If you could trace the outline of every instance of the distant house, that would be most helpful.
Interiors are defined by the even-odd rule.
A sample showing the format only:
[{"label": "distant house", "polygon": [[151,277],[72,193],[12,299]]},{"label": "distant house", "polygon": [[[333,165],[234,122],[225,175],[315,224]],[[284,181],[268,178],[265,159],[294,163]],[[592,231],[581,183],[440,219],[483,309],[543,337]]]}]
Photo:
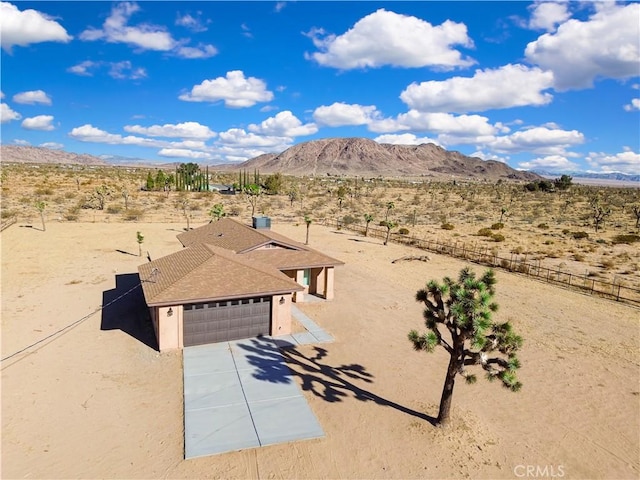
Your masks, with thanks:
[{"label": "distant house", "polygon": [[[342,262],[265,228],[254,228],[229,218],[224,218],[177,236],[185,249],[140,266],[139,271],[145,299],[150,311],[160,351],[263,335],[279,336],[291,333],[291,302],[303,302],[306,294],[316,295],[329,300],[334,296],[334,269]],[[256,226],[270,224],[259,218],[253,220]]]},{"label": "distant house", "polygon": [[208,188],[209,188],[209,191],[213,191],[218,192],[222,194],[233,195],[236,193],[233,187],[234,186],[229,185],[219,184],[210,184]]}]

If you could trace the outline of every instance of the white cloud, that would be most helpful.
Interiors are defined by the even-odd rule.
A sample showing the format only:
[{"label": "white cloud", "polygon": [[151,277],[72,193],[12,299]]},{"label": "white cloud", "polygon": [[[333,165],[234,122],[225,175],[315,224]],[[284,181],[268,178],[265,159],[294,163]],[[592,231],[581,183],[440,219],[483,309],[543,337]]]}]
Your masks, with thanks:
[{"label": "white cloud", "polygon": [[45,148],[56,150],[60,150],[64,148],[64,145],[60,143],[54,142],[46,142],[39,145],[40,147]]},{"label": "white cloud", "polygon": [[8,2],[0,2],[0,40],[2,48],[6,51],[10,53],[13,46],[27,46],[31,44],[50,41],[68,43],[73,37],[67,34],[66,30],[58,23],[50,18],[45,14],[32,9],[21,11],[15,6]]},{"label": "white cloud", "polygon": [[160,142],[148,139],[132,136],[128,136],[124,137],[118,134],[112,134],[97,128],[88,123],[80,127],[73,128],[69,134],[69,136],[79,141],[97,143],[129,145],[133,145],[149,147],[158,147],[165,146],[167,142]]},{"label": "white cloud", "polygon": [[494,161],[498,161],[504,163],[508,163],[510,156],[500,156],[494,153],[487,152],[481,151],[483,150],[479,150],[474,152],[469,156],[479,158],[485,161],[491,160]]},{"label": "white cloud", "polygon": [[163,157],[178,158],[186,158],[200,160],[210,160],[213,158],[211,153],[186,149],[172,148],[162,148],[158,153],[158,155]]},{"label": "white cloud", "polygon": [[36,90],[34,91],[27,91],[19,93],[13,96],[13,101],[20,104],[25,104],[36,105],[34,104],[51,105],[52,103],[51,99],[43,90]]},{"label": "white cloud", "polygon": [[215,137],[217,134],[206,126],[202,125],[197,122],[186,122],[178,124],[154,125],[147,127],[137,125],[125,126],[124,130],[129,133],[155,137],[183,138],[194,139],[209,139]]},{"label": "white cloud", "polygon": [[196,47],[189,47],[185,45],[189,40],[176,41],[164,26],[153,25],[144,23],[133,26],[128,25],[131,16],[142,9],[134,2],[122,2],[113,7],[110,15],[105,21],[101,29],[91,27],[80,33],[80,39],[86,41],[103,40],[110,43],[124,43],[140,49],[167,52],[172,52],[178,56],[189,59],[200,58],[208,58],[216,54],[217,50],[211,45],[200,45]]},{"label": "white cloud", "polygon": [[18,120],[22,118],[20,114],[11,109],[8,104],[4,103],[0,103],[0,123],[6,123],[14,120]]},{"label": "white cloud", "polygon": [[274,8],[275,12],[279,12],[283,10],[286,6],[286,3],[288,2],[282,1],[278,2],[276,2],[276,4]]},{"label": "white cloud", "polygon": [[625,148],[624,151],[616,154],[608,154],[601,152],[590,152],[586,159],[590,166],[602,172],[620,172],[630,174],[636,174],[640,173],[640,153],[632,151],[630,148]]},{"label": "white cloud", "polygon": [[54,126],[52,124],[54,117],[50,115],[41,115],[33,117],[26,118],[22,121],[21,127],[29,130],[33,130],[50,131],[54,130]]},{"label": "white cloud", "polygon": [[446,113],[426,113],[415,110],[411,110],[405,113],[400,114],[394,119],[385,119],[371,123],[368,128],[372,131],[382,133],[397,132],[395,131],[405,130],[421,132],[427,131],[439,134],[449,135],[463,138],[493,135],[499,132],[499,128],[490,124],[487,117],[476,115],[461,115],[457,116]]},{"label": "white cloud", "polygon": [[67,69],[68,72],[83,76],[91,76],[94,74],[90,71],[99,67],[102,62],[95,62],[87,60],[82,62]]},{"label": "white cloud", "polygon": [[198,33],[203,32],[207,30],[207,24],[210,23],[210,20],[204,20],[201,18],[202,12],[197,12],[196,16],[189,14],[182,15],[178,14],[176,21],[176,25],[182,26],[194,32]]},{"label": "white cloud", "polygon": [[135,80],[147,77],[146,70],[140,67],[134,68],[130,61],[123,61],[117,62],[110,63],[110,69],[109,74],[112,78],[119,79],[131,79]]},{"label": "white cloud", "polygon": [[602,78],[624,79],[638,75],[640,64],[640,46],[638,40],[640,36],[640,4],[634,3],[622,7],[612,3],[608,7],[599,9],[585,22],[572,19],[560,25],[555,33],[547,33],[527,45],[525,54],[528,61],[554,73],[556,90],[563,90],[587,88],[592,87],[595,79]]},{"label": "white cloud", "polygon": [[290,111],[282,111],[275,116],[267,119],[259,124],[250,124],[248,130],[254,133],[271,136],[284,137],[294,137],[310,135],[315,133],[319,130],[314,123],[304,124]]},{"label": "white cloud", "polygon": [[32,144],[28,141],[23,139],[15,139],[13,142],[13,144],[18,145],[25,146],[29,146]]},{"label": "white cloud", "polygon": [[640,110],[640,98],[635,98],[631,100],[630,104],[627,104],[623,107],[625,111],[633,111]]},{"label": "white cloud", "polygon": [[133,14],[140,11],[140,7],[134,2],[123,2],[114,6],[111,11],[111,15],[105,20],[102,30],[91,27],[81,33],[80,38],[87,41],[104,40],[110,43],[123,43],[132,45],[147,50],[168,51],[174,48],[175,44],[174,40],[164,27],[156,26],[148,24],[141,24],[134,27],[126,25]]},{"label": "white cloud", "polygon": [[554,31],[556,26],[566,21],[571,15],[568,9],[568,5],[566,2],[560,3],[544,1],[538,1],[529,7],[531,13],[531,17],[529,21],[528,27],[535,30],[545,30],[549,32]]},{"label": "white cloud", "polygon": [[531,68],[521,65],[513,65],[509,64],[498,69],[477,70],[473,77],[453,77],[443,81],[429,81],[418,84],[413,82],[400,95],[401,100],[411,108],[422,111],[463,113],[473,111],[481,111],[531,105],[535,106],[548,104],[552,99],[552,94],[542,92],[553,86],[553,74],[536,68]]},{"label": "white cloud", "polygon": [[192,59],[209,58],[214,56],[219,52],[214,46],[206,44],[200,44],[196,47],[182,46],[177,48],[176,51],[177,55],[183,58]]},{"label": "white cloud", "polygon": [[491,141],[487,142],[487,146],[493,150],[500,153],[517,152],[527,152],[544,155],[560,155],[567,156],[566,149],[584,143],[584,135],[576,130],[569,131],[560,129],[552,129],[544,127],[536,127],[516,132],[510,135],[497,137]]},{"label": "white cloud", "polygon": [[108,62],[100,61],[96,62],[87,60],[68,68],[67,71],[81,76],[93,76],[94,72],[97,71],[103,67],[108,68],[108,73],[112,78],[121,79],[127,79],[136,80],[147,77],[147,73],[145,69],[141,67],[134,67],[130,61],[112,62]]},{"label": "white cloud", "polygon": [[219,143],[223,145],[260,148],[269,148],[279,150],[282,145],[288,145],[280,150],[286,149],[293,139],[286,137],[257,135],[252,132],[248,133],[243,129],[233,128],[219,134]]},{"label": "white cloud", "polygon": [[565,157],[561,155],[550,155],[548,156],[542,157],[526,162],[521,162],[518,164],[519,168],[526,170],[537,170],[560,171],[570,171],[578,169],[578,165],[570,161]]},{"label": "white cloud", "polygon": [[387,134],[379,136],[373,139],[379,143],[391,144],[400,145],[409,145],[434,144],[438,146],[441,146],[438,141],[428,137],[417,137],[416,135],[408,133],[402,134]]},{"label": "white cloud", "polygon": [[254,77],[245,78],[243,71],[228,71],[225,77],[220,77],[210,80],[204,80],[201,84],[193,86],[190,92],[180,95],[179,99],[184,101],[201,102],[215,102],[223,100],[226,106],[235,108],[250,107],[259,102],[267,102],[273,100],[273,93],[266,89],[266,84],[264,81]]},{"label": "white cloud", "polygon": [[360,19],[350,30],[339,36],[326,34],[323,29],[314,29],[307,33],[319,51],[310,54],[306,54],[306,58],[314,60],[321,65],[347,70],[357,68],[373,68],[389,65],[404,67],[434,67],[445,69],[469,66],[476,62],[468,58],[464,58],[454,46],[472,47],[473,43],[467,34],[466,25],[448,20],[436,27],[423,20],[412,16],[402,15],[382,9],[379,10]]},{"label": "white cloud", "polygon": [[315,109],[313,116],[314,120],[319,124],[332,127],[354,125],[365,125],[370,123],[374,120],[379,119],[380,114],[374,105],[366,106],[355,104],[347,104],[339,101],[328,106],[321,106]]}]

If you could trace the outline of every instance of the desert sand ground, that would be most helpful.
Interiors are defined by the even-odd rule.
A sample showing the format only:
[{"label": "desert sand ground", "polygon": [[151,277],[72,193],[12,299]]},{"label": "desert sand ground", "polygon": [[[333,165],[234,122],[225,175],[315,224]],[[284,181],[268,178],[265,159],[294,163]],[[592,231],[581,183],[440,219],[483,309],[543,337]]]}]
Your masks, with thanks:
[{"label": "desert sand ground", "polygon": [[[557,478],[638,478],[640,474],[640,309],[588,296],[501,271],[497,273],[498,320],[511,320],[525,340],[521,355],[523,390],[515,394],[481,378],[474,386],[458,381],[454,394],[453,425],[449,430],[434,428],[429,420],[436,415],[447,361],[443,351],[432,354],[414,352],[405,336],[410,329],[422,327],[421,310],[413,295],[427,280],[456,274],[466,263],[433,253],[429,262],[390,263],[394,259],[414,252],[410,247],[395,245],[312,224],[310,245],[346,262],[337,272],[335,301],[302,305],[302,309],[337,339],[334,343],[300,347],[288,353],[288,363],[326,434],[325,438],[248,450],[187,461],[183,460],[183,441],[181,352],[159,353],[149,346],[149,324],[132,325],[128,319],[145,317],[127,301],[107,315],[97,312],[63,334],[2,362],[2,478],[330,478],[335,479],[368,478],[526,478],[527,467]],[[148,251],[153,259],[181,248],[175,237],[184,223],[74,223],[49,221],[45,232],[19,223],[2,232],[2,354],[3,358],[94,312],[115,296],[116,278],[124,285]],[[305,226],[275,223],[273,229],[303,242]],[[143,257],[137,257],[136,230],[144,233]]]}]

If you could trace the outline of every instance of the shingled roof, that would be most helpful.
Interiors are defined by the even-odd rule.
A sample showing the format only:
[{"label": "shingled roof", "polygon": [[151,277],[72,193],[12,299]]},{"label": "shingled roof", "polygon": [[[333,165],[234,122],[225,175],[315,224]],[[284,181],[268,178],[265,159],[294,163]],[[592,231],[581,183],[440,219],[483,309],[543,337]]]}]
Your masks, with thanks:
[{"label": "shingled roof", "polygon": [[274,295],[300,291],[304,288],[273,267],[256,262],[227,250],[210,245],[198,243],[185,249],[140,266],[138,268],[146,301],[149,306],[159,306],[266,295]]},{"label": "shingled roof", "polygon": [[[328,256],[292,239],[267,229],[258,230],[230,218],[224,218],[176,236],[185,247],[199,243],[203,243],[227,249],[243,255],[254,261],[259,261],[280,269],[307,268],[342,265],[343,262]],[[270,244],[274,244],[282,248],[274,249],[257,249]]]}]

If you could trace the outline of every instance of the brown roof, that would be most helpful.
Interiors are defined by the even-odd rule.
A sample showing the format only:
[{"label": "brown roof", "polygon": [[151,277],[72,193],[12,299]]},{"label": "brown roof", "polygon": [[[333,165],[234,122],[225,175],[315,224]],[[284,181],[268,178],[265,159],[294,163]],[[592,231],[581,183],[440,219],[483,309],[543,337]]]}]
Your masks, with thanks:
[{"label": "brown roof", "polygon": [[215,246],[199,244],[142,265],[138,268],[146,301],[149,306],[172,305],[185,303],[265,295],[273,295],[303,290],[303,287],[272,267],[262,264]]},{"label": "brown roof", "polygon": [[[193,245],[197,243],[204,243],[227,249],[245,255],[253,261],[260,261],[279,269],[306,268],[341,265],[344,263],[302,244],[268,229],[257,230],[230,218],[224,218],[218,221],[210,223],[190,231],[180,234],[178,238],[184,246]],[[268,244],[275,244],[283,248],[269,249],[257,249]]]}]

